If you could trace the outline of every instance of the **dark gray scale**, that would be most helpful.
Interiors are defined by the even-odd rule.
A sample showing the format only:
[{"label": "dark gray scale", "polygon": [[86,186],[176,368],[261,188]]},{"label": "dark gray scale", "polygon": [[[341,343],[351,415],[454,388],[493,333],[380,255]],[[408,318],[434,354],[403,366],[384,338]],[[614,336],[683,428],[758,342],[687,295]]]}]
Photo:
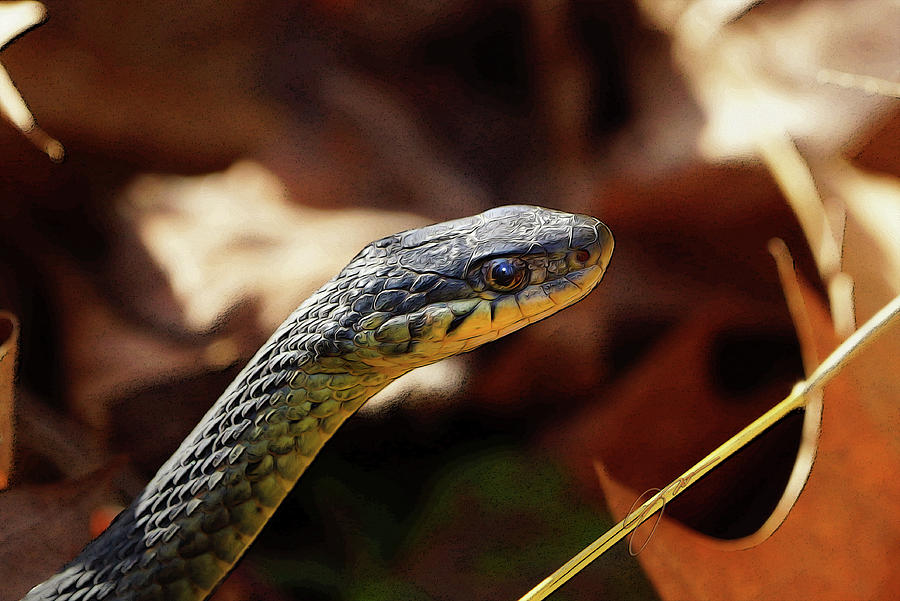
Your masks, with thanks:
[{"label": "dark gray scale", "polygon": [[68,590],[72,588],[76,582],[81,576],[78,572],[75,572],[70,575],[63,575],[56,587],[58,591],[64,591]]},{"label": "dark gray scale", "polygon": [[176,470],[172,479],[167,482],[166,485],[167,487],[172,486],[177,486],[185,484],[190,478],[190,473],[186,470]]},{"label": "dark gray scale", "polygon": [[432,288],[440,279],[437,275],[430,273],[426,273],[418,276],[409,288],[410,292],[417,293],[424,292]]},{"label": "dark gray scale", "polygon": [[318,357],[336,357],[342,355],[342,349],[335,341],[324,338],[321,338],[315,342],[313,346],[315,355]]},{"label": "dark gray scale", "polygon": [[471,254],[471,246],[467,244],[459,244],[458,241],[449,240],[424,247],[408,250],[402,250],[398,252],[400,265],[411,271],[419,273],[431,272],[445,277],[461,279],[465,277],[466,266]]},{"label": "dark gray scale", "polygon": [[384,286],[384,290],[408,290],[410,289],[415,278],[415,274],[408,272],[406,272],[399,275],[388,278]]},{"label": "dark gray scale", "polygon": [[353,310],[348,311],[338,319],[338,323],[345,328],[352,328],[358,321],[360,317],[360,312]]},{"label": "dark gray scale", "polygon": [[408,294],[396,308],[395,311],[398,315],[405,315],[417,311],[429,303],[429,298],[424,294]]},{"label": "dark gray scale", "polygon": [[428,293],[428,300],[433,303],[436,302],[443,302],[467,296],[471,292],[471,288],[467,281],[451,279],[443,279],[436,284]]},{"label": "dark gray scale", "polygon": [[384,281],[380,278],[370,278],[363,289],[364,293],[371,295],[376,295],[382,291],[384,287]]},{"label": "dark gray scale", "polygon": [[548,255],[553,249],[530,240],[502,241],[491,240],[486,242],[480,243],[474,247],[470,264],[470,268],[475,267],[475,263],[485,260],[491,257],[500,256]]},{"label": "dark gray scale", "polygon": [[302,332],[291,338],[284,348],[297,353],[302,353],[305,349],[307,340],[312,337],[312,334],[307,332]]},{"label": "dark gray scale", "polygon": [[263,387],[264,395],[269,396],[285,384],[285,378],[289,378],[293,376],[293,372],[297,369],[298,357],[298,353],[286,353],[272,361],[272,373],[262,377],[265,384]]},{"label": "dark gray scale", "polygon": [[396,241],[398,237],[402,248],[409,249],[415,248],[425,244],[432,244],[443,240],[459,238],[470,234],[485,223],[481,216],[471,216],[432,225],[417,229],[404,232],[393,237]]},{"label": "dark gray scale", "polygon": [[397,241],[398,235],[392,235],[376,241],[367,246],[365,249],[376,255],[381,255],[385,254],[382,250],[398,242]]},{"label": "dark gray scale", "polygon": [[319,336],[313,335],[309,335],[303,342],[303,350],[315,357],[315,356],[319,356],[315,348],[315,344],[320,340]]},{"label": "dark gray scale", "polygon": [[407,297],[408,293],[404,290],[385,290],[377,295],[373,303],[373,308],[377,311],[381,311],[395,314],[397,305]]},{"label": "dark gray scale", "polygon": [[340,328],[339,324],[335,321],[329,320],[321,322],[317,328],[317,333],[321,336],[327,338],[333,338],[336,331]]},{"label": "dark gray scale", "polygon": [[339,328],[334,332],[334,339],[338,342],[352,342],[355,332],[347,326],[341,323]]},{"label": "dark gray scale", "polygon": [[375,297],[374,294],[368,294],[368,293],[361,296],[355,300],[352,306],[353,311],[358,314],[369,314],[372,310]]},{"label": "dark gray scale", "polygon": [[350,294],[342,295],[342,300],[332,313],[331,318],[332,321],[339,325],[342,318],[352,312],[350,305],[350,298],[356,298],[356,295],[351,296]]},{"label": "dark gray scale", "polygon": [[180,464],[183,468],[197,461],[193,458],[206,456],[212,445],[213,440],[212,437],[199,437],[194,440],[190,450],[190,454],[185,454],[181,459]]},{"label": "dark gray scale", "polygon": [[340,279],[337,283],[337,288],[342,291],[346,290],[350,288],[353,281],[353,277],[345,277]]},{"label": "dark gray scale", "polygon": [[595,228],[582,226],[576,226],[571,229],[571,238],[569,244],[570,248],[577,249],[584,248],[596,242],[598,238],[598,233]]},{"label": "dark gray scale", "polygon": [[248,389],[248,396],[254,398],[258,397],[262,395],[266,387],[266,383],[264,379],[258,378],[251,383]]}]

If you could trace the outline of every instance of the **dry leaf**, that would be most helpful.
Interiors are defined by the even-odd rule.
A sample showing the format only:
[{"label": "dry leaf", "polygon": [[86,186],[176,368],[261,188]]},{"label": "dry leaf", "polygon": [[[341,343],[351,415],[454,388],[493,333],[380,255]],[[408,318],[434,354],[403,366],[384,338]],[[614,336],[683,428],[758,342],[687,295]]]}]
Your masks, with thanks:
[{"label": "dry leaf", "polygon": [[[314,209],[292,202],[284,184],[276,175],[256,162],[241,161],[223,172],[191,177],[171,175],[140,175],[124,189],[116,203],[119,222],[112,269],[119,288],[127,291],[129,307],[153,327],[137,327],[82,275],[60,263],[57,291],[65,318],[62,324],[70,376],[69,400],[78,416],[102,432],[110,427],[109,403],[138,391],[167,385],[175,378],[191,380],[211,370],[219,370],[250,356],[270,332],[308,295],[334,274],[368,242],[387,234],[424,224],[425,220],[412,214],[371,209]],[[446,365],[436,368],[444,378],[418,374],[433,382],[450,382]],[[206,393],[202,405],[207,406],[215,394]]]},{"label": "dry leaf", "polygon": [[[780,322],[781,314],[738,297],[722,296],[700,305],[684,322],[672,328],[622,380],[602,392],[602,401],[571,419],[566,434],[554,442],[570,465],[593,490],[597,479],[590,462],[601,463],[615,479],[640,492],[665,486],[771,406],[771,399],[783,398],[801,373],[789,341],[789,325]],[[761,526],[779,500],[793,464],[800,424],[792,420],[684,493],[667,513],[705,533],[730,539],[747,537]]]},{"label": "dry leaf", "polygon": [[[35,120],[5,69],[0,65],[0,113],[5,117],[34,144],[56,162],[63,159],[63,146],[40,129]],[[0,3],[0,47],[7,45],[12,39],[46,19],[46,11],[42,3],[31,1]]]},{"label": "dry leaf", "polygon": [[[900,177],[864,171],[849,163],[835,161],[819,167],[816,171],[829,198],[837,199],[846,209],[842,271],[852,279],[857,323],[862,323],[900,292]],[[900,443],[896,433],[900,431],[900,415],[897,411],[897,392],[900,388],[900,372],[885,367],[900,358],[900,334],[894,332],[885,336],[879,343],[884,351],[879,354],[863,354],[853,364],[861,397],[880,431],[892,440],[895,452],[900,452]]]},{"label": "dry leaf", "polygon": [[12,466],[13,452],[13,434],[14,428],[13,419],[15,384],[16,363],[18,344],[18,323],[14,315],[4,311],[0,311],[0,490],[4,489],[8,484]]},{"label": "dry leaf", "polygon": [[259,328],[266,333],[274,329],[300,302],[347,263],[367,242],[395,232],[424,225],[427,221],[413,214],[362,209],[327,210],[308,208],[292,202],[281,179],[257,162],[241,161],[220,173],[191,177],[152,175],[140,175],[123,193],[118,205],[129,234],[141,242],[171,290],[149,290],[150,302],[159,293],[173,293],[183,319],[179,326],[190,332],[207,332],[239,301],[251,299],[259,302]]},{"label": "dry leaf", "polygon": [[0,47],[4,46],[12,40],[27,30],[43,21],[46,17],[46,9],[41,3],[32,1],[20,1],[16,2],[3,2],[0,6]]},{"label": "dry leaf", "polygon": [[850,3],[825,2],[821,0],[799,3],[725,2],[698,0],[678,2],[640,2],[641,8],[649,20],[672,36],[675,57],[708,119],[700,144],[707,156],[717,160],[756,154],[758,143],[773,131],[800,139],[819,154],[837,151],[891,106],[889,99],[818,84],[817,75],[824,68],[846,70],[889,79],[895,77],[900,10],[895,3],[867,0]]},{"label": "dry leaf", "polygon": [[[859,389],[852,385],[855,365],[851,364],[826,390],[824,418],[817,460],[806,488],[785,523],[768,541],[752,549],[736,552],[664,516],[640,559],[663,599],[709,598],[714,599],[892,599],[900,584],[893,559],[900,550],[900,521],[896,516],[900,485],[894,475],[900,467],[900,458],[894,453],[885,453],[893,444],[874,424]],[[826,309],[815,293],[806,288],[804,294],[820,356],[826,355],[836,343]],[[624,516],[639,492],[598,469],[607,502],[618,517]],[[879,356],[888,365],[887,348],[878,341],[867,353]]]}]

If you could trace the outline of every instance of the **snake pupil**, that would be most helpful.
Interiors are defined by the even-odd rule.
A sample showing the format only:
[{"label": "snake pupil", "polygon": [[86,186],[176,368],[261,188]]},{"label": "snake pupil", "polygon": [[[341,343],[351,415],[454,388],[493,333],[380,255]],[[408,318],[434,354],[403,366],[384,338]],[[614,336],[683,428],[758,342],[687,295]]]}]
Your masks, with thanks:
[{"label": "snake pupil", "polygon": [[521,260],[495,259],[489,263],[486,272],[486,279],[488,284],[495,289],[502,291],[508,291],[519,287],[525,280],[526,273],[524,264]]}]

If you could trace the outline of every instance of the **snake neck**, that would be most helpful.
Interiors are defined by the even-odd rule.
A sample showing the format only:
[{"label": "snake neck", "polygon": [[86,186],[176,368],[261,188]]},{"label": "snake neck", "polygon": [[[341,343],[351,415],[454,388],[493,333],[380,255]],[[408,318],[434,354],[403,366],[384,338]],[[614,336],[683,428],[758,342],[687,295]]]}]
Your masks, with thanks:
[{"label": "snake neck", "polygon": [[86,601],[95,599],[188,601],[207,598],[246,550],[311,461],[340,425],[372,396],[400,374],[338,357],[318,354],[331,343],[321,335],[322,319],[316,320],[316,329],[304,330],[303,319],[307,316],[302,305],[259,351],[133,503],[62,572],[33,589],[24,600],[77,598]]}]

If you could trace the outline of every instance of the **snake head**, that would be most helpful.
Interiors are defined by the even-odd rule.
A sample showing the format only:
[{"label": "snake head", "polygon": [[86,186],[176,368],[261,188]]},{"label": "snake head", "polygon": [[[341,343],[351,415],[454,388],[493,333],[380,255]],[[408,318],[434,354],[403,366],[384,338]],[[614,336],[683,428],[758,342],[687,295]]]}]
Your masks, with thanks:
[{"label": "snake head", "polygon": [[584,298],[604,276],[615,244],[609,228],[595,218],[532,206],[514,205],[498,207],[472,217],[440,223],[394,235],[369,244],[333,281],[339,288],[343,280],[353,280],[335,317],[351,324],[342,343],[347,359],[383,369],[392,366],[404,371],[470,350],[548,316]]}]

